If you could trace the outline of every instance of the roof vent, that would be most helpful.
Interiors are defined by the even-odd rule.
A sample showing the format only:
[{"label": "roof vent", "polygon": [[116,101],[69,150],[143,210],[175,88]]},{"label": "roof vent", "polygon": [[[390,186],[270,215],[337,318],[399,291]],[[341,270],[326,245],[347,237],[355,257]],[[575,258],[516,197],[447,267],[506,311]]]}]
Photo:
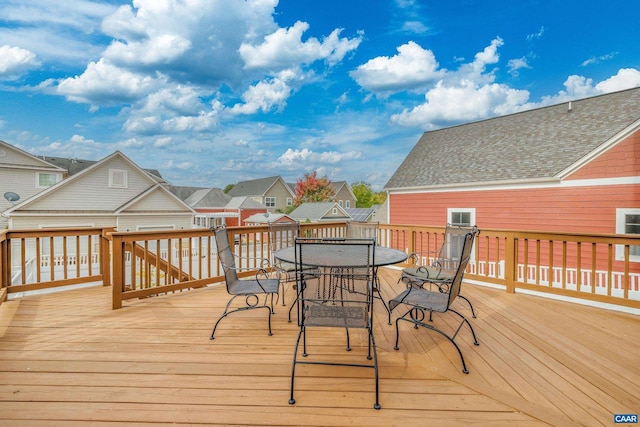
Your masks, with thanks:
[{"label": "roof vent", "polygon": [[570,100],[568,104],[568,108],[567,112],[572,112],[572,103]]}]

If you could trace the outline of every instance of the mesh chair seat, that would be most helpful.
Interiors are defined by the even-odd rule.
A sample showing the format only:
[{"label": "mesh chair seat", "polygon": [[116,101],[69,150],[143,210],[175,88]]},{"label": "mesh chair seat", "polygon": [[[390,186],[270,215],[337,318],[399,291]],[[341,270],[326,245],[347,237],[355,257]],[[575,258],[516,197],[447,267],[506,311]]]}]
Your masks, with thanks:
[{"label": "mesh chair seat", "polygon": [[367,324],[367,310],[362,307],[336,306],[330,305],[314,305],[309,307],[305,314],[305,318],[304,322],[306,326],[342,327],[359,328],[365,328]]},{"label": "mesh chair seat", "polygon": [[276,294],[278,292],[279,284],[279,279],[267,279],[261,280],[243,279],[240,281],[234,282],[228,286],[228,293],[232,295],[249,295],[265,293],[269,294],[270,293]]},{"label": "mesh chair seat", "polygon": [[413,279],[418,281],[435,280],[448,280],[452,279],[456,271],[444,270],[438,268],[423,266],[419,267],[410,267],[403,269],[403,275],[408,279]]},{"label": "mesh chair seat", "polygon": [[409,287],[400,294],[388,302],[391,310],[401,304],[405,304],[413,306],[418,306],[430,311],[442,313],[447,311],[449,295],[447,293],[435,292],[423,292],[413,287]]}]

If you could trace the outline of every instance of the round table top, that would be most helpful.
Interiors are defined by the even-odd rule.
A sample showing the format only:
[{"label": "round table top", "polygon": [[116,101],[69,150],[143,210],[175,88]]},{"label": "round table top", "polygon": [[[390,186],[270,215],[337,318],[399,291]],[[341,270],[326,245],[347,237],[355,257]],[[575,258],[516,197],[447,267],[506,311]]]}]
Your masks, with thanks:
[{"label": "round table top", "polygon": [[[329,254],[325,252],[320,255],[318,261],[314,260],[312,251],[305,252],[304,264],[311,266],[351,267],[361,267],[353,265],[352,260],[348,253],[349,248],[348,245],[335,245]],[[388,265],[399,263],[407,259],[407,254],[401,250],[379,246],[375,246],[374,266],[378,267]],[[295,245],[277,250],[274,254],[275,258],[287,263],[295,263]]]}]

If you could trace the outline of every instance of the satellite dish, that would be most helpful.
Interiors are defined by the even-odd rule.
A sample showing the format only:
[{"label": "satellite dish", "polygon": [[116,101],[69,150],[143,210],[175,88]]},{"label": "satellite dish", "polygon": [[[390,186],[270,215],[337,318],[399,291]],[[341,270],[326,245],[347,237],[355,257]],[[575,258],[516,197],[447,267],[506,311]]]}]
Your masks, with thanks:
[{"label": "satellite dish", "polygon": [[19,200],[20,198],[20,197],[17,193],[13,192],[5,192],[4,194],[4,198],[8,201],[12,203],[13,203]]}]

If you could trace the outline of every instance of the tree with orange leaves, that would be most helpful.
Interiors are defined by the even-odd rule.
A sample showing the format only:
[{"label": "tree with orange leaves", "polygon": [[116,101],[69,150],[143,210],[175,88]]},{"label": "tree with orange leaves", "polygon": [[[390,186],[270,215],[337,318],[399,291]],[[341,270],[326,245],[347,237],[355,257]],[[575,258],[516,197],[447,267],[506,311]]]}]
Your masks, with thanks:
[{"label": "tree with orange leaves", "polygon": [[326,176],[318,178],[317,175],[317,171],[313,171],[313,172],[305,174],[303,178],[298,179],[295,190],[294,206],[296,207],[303,203],[310,202],[322,202],[331,201],[335,194],[335,190],[332,184]]}]

